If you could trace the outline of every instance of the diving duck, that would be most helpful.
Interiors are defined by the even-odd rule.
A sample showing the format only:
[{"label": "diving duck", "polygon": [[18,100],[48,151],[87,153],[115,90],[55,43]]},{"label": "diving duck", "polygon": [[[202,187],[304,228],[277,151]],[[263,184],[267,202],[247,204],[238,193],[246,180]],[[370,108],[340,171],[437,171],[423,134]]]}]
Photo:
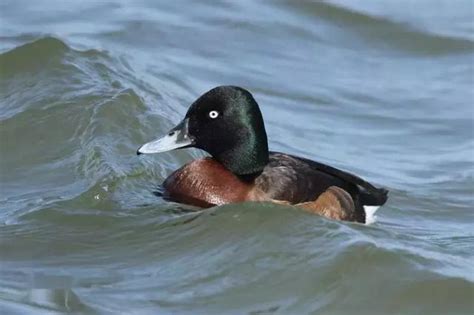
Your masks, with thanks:
[{"label": "diving duck", "polygon": [[318,162],[288,154],[269,151],[264,121],[258,104],[250,92],[240,87],[232,86],[220,86],[210,90],[201,96],[191,105],[182,121],[161,138],[144,144],[137,150],[137,154],[149,154],[192,147],[206,151],[212,156],[192,161],[172,173],[163,183],[165,199],[201,207],[209,207],[247,201],[270,202],[300,207],[306,211],[333,219],[369,223],[373,221],[373,215],[379,206],[383,205],[387,200],[388,190],[381,188],[377,188],[359,177],[349,173]]}]

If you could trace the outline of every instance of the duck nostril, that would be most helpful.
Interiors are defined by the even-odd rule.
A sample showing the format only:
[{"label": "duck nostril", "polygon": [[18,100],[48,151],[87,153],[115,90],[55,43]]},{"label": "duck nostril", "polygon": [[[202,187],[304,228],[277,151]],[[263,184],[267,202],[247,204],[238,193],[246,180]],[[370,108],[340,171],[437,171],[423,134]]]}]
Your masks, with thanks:
[{"label": "duck nostril", "polygon": [[175,131],[171,131],[173,132],[169,132],[168,135],[169,136],[173,136],[175,133]]}]

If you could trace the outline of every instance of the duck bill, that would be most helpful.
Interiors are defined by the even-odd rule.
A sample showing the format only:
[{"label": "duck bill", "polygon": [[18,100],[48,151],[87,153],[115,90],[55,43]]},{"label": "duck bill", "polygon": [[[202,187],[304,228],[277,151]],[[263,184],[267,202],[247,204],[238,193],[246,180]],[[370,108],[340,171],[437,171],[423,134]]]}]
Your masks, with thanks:
[{"label": "duck bill", "polygon": [[150,154],[164,152],[173,150],[181,148],[189,147],[193,145],[193,141],[192,137],[188,134],[188,119],[185,119],[172,129],[164,136],[156,140],[147,143],[141,146],[137,151],[137,155],[144,154]]}]

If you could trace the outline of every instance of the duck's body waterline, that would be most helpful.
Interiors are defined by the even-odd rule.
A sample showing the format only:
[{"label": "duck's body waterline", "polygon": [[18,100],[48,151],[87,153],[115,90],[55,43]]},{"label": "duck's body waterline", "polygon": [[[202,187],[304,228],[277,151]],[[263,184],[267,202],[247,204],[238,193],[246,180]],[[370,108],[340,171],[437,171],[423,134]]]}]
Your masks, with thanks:
[{"label": "duck's body waterline", "polygon": [[197,147],[210,153],[213,157],[191,162],[171,174],[164,182],[165,197],[174,201],[204,207],[244,201],[265,201],[298,206],[308,211],[336,219],[369,223],[372,219],[375,207],[382,205],[387,201],[387,190],[378,189],[356,176],[320,163],[286,154],[268,151],[267,138],[261,114],[257,104],[250,93],[242,88],[227,86],[222,86],[209,91],[192,104],[184,120],[174,128],[163,138],[146,144],[139,148],[137,153],[156,153],[184,147]]}]

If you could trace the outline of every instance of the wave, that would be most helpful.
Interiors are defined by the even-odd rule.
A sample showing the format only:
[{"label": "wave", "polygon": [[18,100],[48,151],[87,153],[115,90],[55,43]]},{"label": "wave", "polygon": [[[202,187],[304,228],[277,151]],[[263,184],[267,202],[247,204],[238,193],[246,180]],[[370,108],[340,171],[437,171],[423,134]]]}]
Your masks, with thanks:
[{"label": "wave", "polygon": [[[238,309],[240,313],[347,313],[348,307],[357,310],[372,306],[374,313],[416,313],[421,309],[440,313],[467,312],[472,306],[470,295],[473,289],[473,280],[468,269],[471,238],[447,234],[446,238],[435,238],[427,229],[414,233],[422,214],[406,214],[388,204],[384,210],[398,213],[397,223],[409,219],[398,230],[385,222],[372,226],[330,221],[289,207],[255,203],[230,205],[193,213],[192,208],[166,203],[152,195],[153,190],[172,169],[191,157],[193,153],[162,154],[154,159],[137,159],[134,152],[139,143],[168,129],[170,122],[166,98],[152,109],[146,103],[147,98],[158,100],[162,94],[147,85],[119,58],[106,51],[76,49],[57,38],[47,37],[26,44],[0,55],[2,97],[0,103],[2,154],[2,203],[6,209],[0,213],[4,228],[0,230],[0,252],[7,253],[1,262],[8,274],[21,273],[21,280],[2,277],[1,299],[20,304],[43,305],[42,296],[24,299],[30,275],[41,274],[35,285],[54,297],[47,309],[63,310],[69,296],[74,300],[67,311],[80,310],[115,313],[128,309],[194,314],[196,309],[205,309],[204,313],[223,313],[230,309]],[[408,32],[409,40],[427,40],[426,34],[413,35],[410,29],[392,22],[359,14],[324,3],[309,4],[316,12],[308,12],[345,28],[355,24],[353,31],[368,39],[398,44],[383,37],[392,30],[401,34]],[[473,45],[462,41],[460,46],[438,49],[437,54],[461,52]],[[58,269],[71,280],[65,287],[55,288]],[[393,204],[415,207],[414,200],[403,202],[394,198]],[[427,37],[438,45],[446,45],[446,38]],[[445,215],[437,220],[446,224]],[[431,203],[426,208],[437,210]]]},{"label": "wave", "polygon": [[[379,17],[360,12],[324,1],[303,1],[300,5],[296,6],[292,2],[284,1],[284,5],[291,10],[297,10],[299,14],[303,14],[314,18],[323,20],[333,26],[339,34],[346,39],[345,42],[351,43],[351,48],[362,49],[369,47],[380,49],[388,49],[394,52],[405,52],[413,55],[434,56],[439,56],[463,53],[474,53],[474,42],[469,39],[432,33],[409,25],[392,21],[386,17]],[[362,45],[358,45],[353,42],[358,40],[362,41]],[[346,36],[343,34],[350,34],[356,36]],[[331,41],[330,38],[325,37],[325,40]],[[334,32],[330,32],[331,36],[334,36]],[[341,44],[340,40],[337,44]]]},{"label": "wave", "polygon": [[[418,308],[435,310],[440,313],[464,312],[472,306],[469,296],[474,286],[473,280],[451,273],[453,268],[464,269],[468,261],[462,261],[457,265],[447,256],[432,255],[423,249],[428,246],[423,240],[410,238],[375,226],[371,227],[328,220],[288,207],[269,204],[247,203],[220,207],[192,214],[163,217],[157,207],[146,207],[138,214],[119,215],[61,211],[62,206],[28,215],[28,219],[36,222],[39,227],[17,235],[16,247],[36,239],[37,264],[46,270],[50,260],[74,270],[75,266],[88,269],[87,273],[80,275],[70,275],[72,285],[63,289],[75,292],[84,305],[101,308],[97,302],[106,297],[113,300],[126,293],[147,291],[147,303],[152,302],[170,312],[189,313],[204,307],[208,313],[221,313],[236,302],[236,296],[246,300],[246,305],[234,305],[242,312],[247,313],[271,309],[284,313],[344,313],[348,303],[361,308],[372,305],[374,313],[396,312],[415,313]],[[129,265],[134,276],[103,272],[101,267]],[[55,275],[47,272],[37,284],[40,288],[47,286]],[[61,254],[52,258],[46,249],[52,246]],[[107,305],[118,312],[119,303]],[[210,309],[205,306],[209,300],[216,301]],[[90,257],[94,257],[93,265],[88,264]],[[126,306],[141,309],[143,305]],[[132,299],[132,303],[140,303],[140,299]],[[88,237],[92,232],[98,239]],[[54,237],[59,232],[63,238]],[[434,294],[440,299],[431,299]]]},{"label": "wave", "polygon": [[[2,180],[5,188],[12,187],[10,194],[6,188],[1,195],[12,211],[33,211],[40,205],[44,206],[59,199],[72,198],[97,186],[110,188],[104,195],[111,195],[123,178],[135,174],[140,163],[134,155],[140,139],[145,140],[156,131],[149,127],[144,133],[143,120],[150,120],[148,108],[139,94],[148,88],[141,85],[141,81],[124,65],[120,59],[98,50],[76,50],[57,38],[45,37],[15,48],[0,55],[0,66],[2,70],[0,80],[1,93],[0,104],[2,155],[0,163],[2,170]],[[148,180],[161,171],[157,168],[148,167]],[[18,185],[22,185],[23,202],[19,202]],[[160,121],[146,126],[160,126]]]}]

